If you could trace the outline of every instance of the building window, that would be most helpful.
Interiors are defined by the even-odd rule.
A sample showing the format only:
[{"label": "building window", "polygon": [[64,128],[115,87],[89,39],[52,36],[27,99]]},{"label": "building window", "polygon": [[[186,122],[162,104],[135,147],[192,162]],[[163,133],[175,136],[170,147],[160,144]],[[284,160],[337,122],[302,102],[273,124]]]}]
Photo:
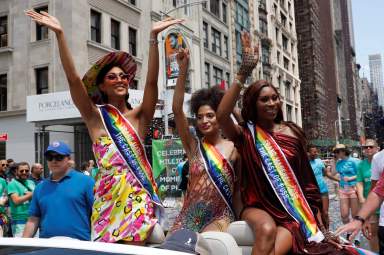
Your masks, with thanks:
[{"label": "building window", "polygon": [[279,77],[276,79],[278,79],[279,91],[280,95],[282,95],[282,88],[283,90],[282,85],[282,80],[281,76],[277,76]]},{"label": "building window", "polygon": [[236,41],[236,59],[237,63],[241,63],[242,55],[241,37],[241,34],[239,30],[237,30],[235,31]]},{"label": "building window", "polygon": [[292,32],[293,32],[293,26],[291,22],[289,22],[289,31]]},{"label": "building window", "polygon": [[259,19],[259,27],[260,31],[263,35],[268,36],[268,26],[267,21],[263,19]]},{"label": "building window", "polygon": [[222,10],[223,14],[222,18],[223,16],[223,22],[226,23],[227,23],[227,6],[224,2],[222,5]]},{"label": "building window", "polygon": [[91,40],[96,42],[101,43],[101,13],[97,12],[98,11],[91,10]]},{"label": "building window", "polygon": [[121,49],[120,48],[120,22],[119,22],[115,20],[111,19],[111,47],[117,50]]},{"label": "building window", "polygon": [[131,55],[136,56],[137,56],[137,30],[133,28],[129,27],[129,51]]},{"label": "building window", "polygon": [[3,16],[1,17],[0,18],[0,48],[3,47],[7,47],[8,45],[8,32],[7,34],[8,26],[8,18],[7,16]]},{"label": "building window", "polygon": [[288,100],[292,100],[291,97],[291,86],[290,82],[286,81],[285,86],[285,98]]},{"label": "building window", "polygon": [[288,2],[288,11],[289,15],[293,14],[291,12],[291,4],[292,3]]},{"label": "building window", "polygon": [[215,29],[213,28],[211,28],[212,34],[212,51],[215,53],[219,55],[221,55],[221,33]]},{"label": "building window", "polygon": [[129,1],[132,5],[136,5],[136,0],[131,0]]},{"label": "building window", "polygon": [[241,30],[245,30],[249,31],[249,10],[248,5],[247,3],[243,3],[237,2],[236,5],[236,19],[235,21],[237,25],[241,27],[240,31]]},{"label": "building window", "polygon": [[213,76],[214,84],[217,85],[221,83],[223,79],[223,71],[220,69],[214,66],[213,69]]},{"label": "building window", "polygon": [[36,83],[36,94],[44,94],[49,92],[48,83],[48,67],[43,67],[45,68],[39,68],[35,69]]},{"label": "building window", "polygon": [[289,59],[288,59],[285,57],[283,57],[283,64],[285,69],[288,70],[289,70]]},{"label": "building window", "polygon": [[280,14],[282,26],[283,25],[285,28],[286,26],[287,19],[285,15],[281,12]]},{"label": "building window", "polygon": [[0,77],[0,111],[6,111],[7,109],[7,74],[1,74]]},{"label": "building window", "polygon": [[203,23],[203,37],[204,47],[207,48],[208,48],[208,24],[204,22]]},{"label": "building window", "polygon": [[[48,39],[48,27],[41,25],[39,25],[36,21],[36,41],[47,39]],[[45,7],[36,8],[35,11],[39,13],[43,11],[46,12],[48,12],[48,6],[43,6]]]},{"label": "building window", "polygon": [[224,58],[228,59],[229,57],[229,50],[228,41],[228,37],[226,36],[224,36]]},{"label": "building window", "polygon": [[292,64],[292,73],[295,74],[295,64]]},{"label": "building window", "polygon": [[287,121],[292,121],[292,106],[291,106],[287,104],[286,107],[286,117]]},{"label": "building window", "polygon": [[275,38],[277,43],[279,43],[279,32],[278,28],[275,28]]},{"label": "building window", "polygon": [[210,12],[216,16],[220,18],[220,0],[210,0]]},{"label": "building window", "polygon": [[281,55],[279,51],[277,51],[277,56],[276,54],[277,62],[279,65],[280,63],[280,55]]},{"label": "building window", "polygon": [[269,48],[264,46],[262,48],[262,53],[261,60],[263,65],[267,64],[268,65],[270,64],[269,57]]},{"label": "building window", "polygon": [[226,72],[226,83],[227,83],[225,88],[228,88],[230,85],[230,73],[228,72]]},{"label": "building window", "polygon": [[207,1],[203,2],[202,3],[202,7],[206,9],[207,9]]},{"label": "building window", "polygon": [[205,83],[206,87],[210,87],[210,65],[207,63],[205,63]]},{"label": "building window", "polygon": [[282,36],[282,42],[283,48],[284,50],[288,50],[288,39],[283,33]]}]

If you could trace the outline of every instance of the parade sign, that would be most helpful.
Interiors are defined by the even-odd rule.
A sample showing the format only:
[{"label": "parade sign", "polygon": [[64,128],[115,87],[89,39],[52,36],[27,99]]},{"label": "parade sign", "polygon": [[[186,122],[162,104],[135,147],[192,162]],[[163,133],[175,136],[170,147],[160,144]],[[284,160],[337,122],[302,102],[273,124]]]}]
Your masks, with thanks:
[{"label": "parade sign", "polygon": [[8,141],[8,133],[0,133],[0,142],[3,142]]},{"label": "parade sign", "polygon": [[164,140],[152,140],[152,165],[154,177],[158,185],[159,189],[160,196],[163,198],[169,196],[181,196],[181,191],[177,188],[180,181],[181,176],[178,175],[177,166],[182,160],[184,152],[181,141],[180,139],[168,139]]},{"label": "parade sign", "polygon": [[175,86],[176,84],[177,78],[179,74],[179,67],[177,63],[176,56],[180,48],[186,49],[186,45],[185,41],[183,37],[180,33],[171,32],[166,36],[165,41],[166,70],[167,86]]}]

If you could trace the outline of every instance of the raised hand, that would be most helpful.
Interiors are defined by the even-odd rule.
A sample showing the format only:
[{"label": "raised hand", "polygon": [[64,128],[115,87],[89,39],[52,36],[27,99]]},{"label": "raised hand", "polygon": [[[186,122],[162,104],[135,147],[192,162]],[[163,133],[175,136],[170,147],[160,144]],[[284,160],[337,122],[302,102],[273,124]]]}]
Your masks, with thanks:
[{"label": "raised hand", "polygon": [[184,22],[184,19],[177,19],[170,17],[167,18],[161,21],[156,22],[153,24],[151,33],[154,35],[156,35],[170,26]]},{"label": "raised hand", "polygon": [[182,72],[186,73],[187,69],[188,69],[189,59],[189,51],[190,50],[181,48],[177,54],[176,59],[179,66],[180,72]]},{"label": "raised hand", "polygon": [[25,13],[27,16],[31,17],[33,21],[37,22],[38,24],[47,26],[50,29],[56,33],[58,33],[62,32],[62,28],[58,19],[53,16],[50,15],[46,12],[44,12],[38,13],[33,10],[26,10]]},{"label": "raised hand", "polygon": [[259,45],[252,47],[251,39],[249,33],[247,32],[242,32],[241,37],[242,47],[242,51],[243,55],[242,58],[242,62],[238,72],[238,75],[243,76],[245,80],[252,72],[252,71],[256,66],[258,62],[259,58]]}]

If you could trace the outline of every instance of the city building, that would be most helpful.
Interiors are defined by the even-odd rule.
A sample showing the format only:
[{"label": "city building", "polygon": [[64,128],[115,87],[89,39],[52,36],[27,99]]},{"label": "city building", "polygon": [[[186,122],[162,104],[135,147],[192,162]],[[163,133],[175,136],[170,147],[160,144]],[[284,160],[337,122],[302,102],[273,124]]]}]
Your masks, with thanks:
[{"label": "city building", "polygon": [[[295,6],[296,28],[298,40],[299,72],[299,76],[301,80],[301,93],[300,91],[302,109],[303,123],[303,128],[309,140],[317,142],[313,140],[323,140],[329,137],[328,129],[333,128],[328,123],[327,115],[329,111],[328,105],[332,100],[331,98],[327,98],[327,85],[325,81],[325,61],[326,61],[323,44],[325,41],[322,37],[322,28],[319,1],[313,0],[295,0]],[[322,2],[328,2],[326,0]],[[336,97],[333,100],[336,101]]]},{"label": "city building", "polygon": [[373,88],[377,93],[379,100],[379,104],[382,108],[384,105],[384,91],[383,74],[383,70],[381,54],[372,54],[374,55],[369,55],[369,59],[370,77],[371,83],[372,81]]}]

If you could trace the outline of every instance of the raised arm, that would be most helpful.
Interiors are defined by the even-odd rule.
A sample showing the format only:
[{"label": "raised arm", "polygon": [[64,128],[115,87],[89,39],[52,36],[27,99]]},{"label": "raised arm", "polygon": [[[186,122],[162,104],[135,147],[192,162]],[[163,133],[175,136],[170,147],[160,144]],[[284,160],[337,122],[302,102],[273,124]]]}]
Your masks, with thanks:
[{"label": "raised arm", "polygon": [[63,30],[58,19],[52,16],[45,12],[38,13],[32,10],[28,10],[24,13],[30,17],[36,22],[41,25],[47,26],[51,30],[55,33],[57,39],[61,62],[68,81],[70,91],[72,99],[74,103],[79,110],[85,122],[89,122],[97,113],[96,108],[92,101],[89,98],[84,85],[79,75],[76,70],[73,59],[69,50],[64,34]]},{"label": "raised arm", "polygon": [[154,23],[152,29],[150,33],[150,44],[148,60],[148,69],[144,91],[143,102],[140,107],[139,112],[139,117],[140,121],[139,132],[141,136],[145,136],[146,132],[151,121],[152,121],[155,110],[155,108],[158,98],[158,87],[159,61],[158,41],[157,40],[158,34],[170,26],[181,23],[185,20],[181,19],[168,18],[164,20]]},{"label": "raised arm", "polygon": [[175,121],[177,130],[182,142],[184,148],[188,156],[197,144],[189,131],[189,127],[187,119],[183,110],[184,97],[185,87],[187,75],[189,60],[189,53],[188,49],[181,49],[177,55],[177,62],[179,66],[179,74],[173,96],[172,110],[174,114]]},{"label": "raised arm", "polygon": [[240,131],[240,127],[234,123],[230,116],[234,109],[237,101],[239,97],[241,91],[247,78],[252,72],[252,70],[256,67],[258,60],[259,54],[259,50],[258,46],[252,48],[249,33],[244,32],[241,36],[243,57],[241,66],[238,73],[230,88],[225,94],[218,108],[217,113],[217,117],[225,136],[232,141],[236,138]]}]

